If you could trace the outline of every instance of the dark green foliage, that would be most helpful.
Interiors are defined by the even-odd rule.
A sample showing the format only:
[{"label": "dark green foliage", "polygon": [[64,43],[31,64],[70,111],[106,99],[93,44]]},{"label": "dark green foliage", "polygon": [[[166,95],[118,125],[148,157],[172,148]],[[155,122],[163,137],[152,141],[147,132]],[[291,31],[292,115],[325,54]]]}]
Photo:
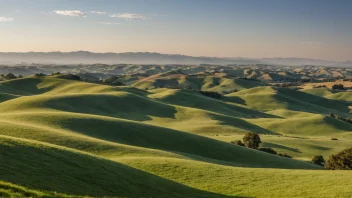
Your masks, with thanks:
[{"label": "dark green foliage", "polygon": [[253,132],[249,132],[248,134],[247,132],[243,138],[243,142],[246,146],[246,147],[254,149],[257,149],[261,143],[261,140],[258,134]]},{"label": "dark green foliage", "polygon": [[331,112],[330,117],[335,118],[348,123],[352,124],[352,122],[351,118],[347,117],[336,116],[336,115],[332,113]]},{"label": "dark green foliage", "polygon": [[325,162],[324,158],[322,157],[324,156],[318,155],[317,155],[313,157],[311,161],[312,161],[312,163],[322,166],[324,166]]},{"label": "dark green foliage", "polygon": [[10,73],[9,73],[5,75],[5,79],[9,80],[13,79],[17,79],[17,78],[14,74]]},{"label": "dark green foliage", "polygon": [[332,87],[332,89],[336,90],[336,89],[340,90],[344,90],[345,89],[343,85],[341,84],[334,84]]},{"label": "dark green foliage", "polygon": [[236,141],[231,141],[231,143],[236,145],[245,147],[245,144],[240,140],[234,140]]},{"label": "dark green foliage", "polygon": [[346,149],[334,155],[331,155],[327,161],[325,166],[327,169],[336,170],[352,170],[352,147],[347,149]]},{"label": "dark green foliage", "polygon": [[36,73],[35,76],[37,77],[41,77],[46,76],[46,74],[40,73]]},{"label": "dark green foliage", "polygon": [[260,148],[257,150],[264,152],[265,152],[276,155],[278,153],[276,151],[271,148]]},{"label": "dark green foliage", "polygon": [[205,96],[214,98],[219,99],[221,98],[221,94],[217,92],[203,91],[197,91],[200,93]]},{"label": "dark green foliage", "polygon": [[58,72],[54,72],[56,73],[52,73],[52,75],[60,75],[62,73]]},{"label": "dark green foliage", "polygon": [[120,86],[124,86],[125,84],[120,81],[120,76],[110,76],[110,77],[103,79],[102,82],[105,83],[112,85]]}]

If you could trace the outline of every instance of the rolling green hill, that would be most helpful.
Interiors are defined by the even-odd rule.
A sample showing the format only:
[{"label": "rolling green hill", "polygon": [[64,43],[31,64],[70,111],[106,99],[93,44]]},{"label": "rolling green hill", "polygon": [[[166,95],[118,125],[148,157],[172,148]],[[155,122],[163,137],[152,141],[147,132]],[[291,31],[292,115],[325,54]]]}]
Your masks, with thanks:
[{"label": "rolling green hill", "polygon": [[[332,112],[338,115],[349,116],[348,101],[340,101],[328,97],[324,94],[313,94],[294,90],[274,88],[256,81],[207,76],[201,79],[181,78],[184,74],[169,72],[148,77],[133,86],[144,90],[125,86],[117,87],[68,79],[64,75],[40,77],[30,77],[0,82],[0,192],[0,196],[65,197],[87,196],[158,197],[222,197],[226,196],[257,197],[297,197],[308,195],[312,197],[344,196],[351,194],[350,174],[339,171],[324,171],[321,167],[305,161],[317,154],[326,156],[350,146],[352,125],[328,116]],[[231,144],[232,140],[241,139],[243,134],[251,131],[262,134],[263,146],[290,154],[293,159],[283,157]],[[239,89],[240,91],[225,95],[218,99],[205,96],[193,90],[159,88],[145,91],[145,83],[158,83],[170,80],[178,85],[197,86],[204,90],[226,92],[232,89]],[[338,142],[333,142],[330,137],[338,137]],[[330,185],[337,182],[343,183],[337,187]],[[177,77],[169,79],[170,75],[177,75]]]}]

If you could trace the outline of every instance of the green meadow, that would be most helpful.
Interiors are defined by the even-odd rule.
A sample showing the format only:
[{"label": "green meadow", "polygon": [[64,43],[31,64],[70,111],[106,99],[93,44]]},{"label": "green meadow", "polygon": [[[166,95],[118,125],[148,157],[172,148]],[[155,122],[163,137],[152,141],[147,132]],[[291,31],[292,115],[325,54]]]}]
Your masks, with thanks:
[{"label": "green meadow", "polygon": [[[326,159],[330,156],[352,145],[352,124],[333,118],[330,114],[346,117],[350,116],[352,92],[333,92],[326,88],[297,90],[270,86],[263,82],[221,77],[193,77],[175,73],[169,74],[157,74],[131,83],[127,86],[115,86],[72,80],[65,75],[38,77],[33,76],[0,82],[0,197],[188,197],[350,197],[352,193],[352,172],[325,170],[321,167],[310,162],[313,156],[322,155]],[[293,158],[287,158],[232,144],[231,141],[241,140],[246,132],[257,132],[262,140],[262,147],[269,147],[278,152],[289,154]],[[201,94],[193,89],[223,93],[220,99],[211,98]],[[167,88],[164,84],[193,88],[189,89]]]}]

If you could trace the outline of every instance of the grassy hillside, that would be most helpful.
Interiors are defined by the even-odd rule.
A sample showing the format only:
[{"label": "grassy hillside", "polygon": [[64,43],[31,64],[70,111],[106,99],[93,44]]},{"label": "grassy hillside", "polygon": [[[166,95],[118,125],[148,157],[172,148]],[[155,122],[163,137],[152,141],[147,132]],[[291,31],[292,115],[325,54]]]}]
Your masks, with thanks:
[{"label": "grassy hillside", "polygon": [[[301,170],[267,169],[250,169],[225,166],[203,163],[197,163],[190,161],[171,159],[158,160],[152,159],[121,159],[121,162],[130,165],[134,167],[193,187],[215,193],[220,192],[224,195],[250,197],[308,197],[348,197],[352,192],[350,182],[351,172],[343,171],[323,171]],[[331,184],[339,180],[339,183],[332,188]]]},{"label": "grassy hillside", "polygon": [[[88,155],[77,151],[40,143],[1,136],[0,139],[1,154],[2,160],[7,161],[0,168],[0,180],[27,186],[31,188],[49,191],[53,191],[75,195],[102,196],[131,196],[135,197],[140,196],[163,196],[202,195],[202,192],[159,177],[124,165],[91,155]],[[204,193],[203,195],[211,196],[211,193]]]},{"label": "grassy hillside", "polygon": [[181,72],[174,71],[170,72],[164,73],[154,75],[140,80],[132,84],[132,86],[141,89],[153,89],[163,87],[184,87],[190,89],[206,91],[212,91],[222,93],[230,93],[237,90],[241,90],[265,85],[265,83],[258,81],[248,79],[238,78],[227,76],[217,76],[204,74],[194,75],[187,75]]},{"label": "grassy hillside", "polygon": [[[218,92],[226,92],[233,88],[241,90],[215,99],[192,90],[159,88],[151,90],[144,90],[128,87],[116,87],[66,79],[66,76],[29,77],[0,83],[0,157],[3,162],[0,168],[0,196],[52,196],[63,197],[67,196],[184,197],[215,197],[230,196],[269,197],[292,196],[299,197],[305,195],[320,197],[331,195],[338,197],[350,194],[351,187],[347,181],[350,175],[337,171],[332,172],[321,170],[322,168],[306,161],[316,154],[321,154],[325,157],[349,146],[352,140],[352,125],[327,116],[330,112],[345,116],[349,115],[349,102],[328,98],[325,94],[316,94],[286,89],[279,89],[264,85],[260,82],[237,78],[232,79],[224,77],[190,77],[181,73],[169,72],[148,77],[138,83],[158,83],[166,81]],[[286,158],[231,144],[232,140],[241,139],[244,133],[250,131],[262,134],[263,146],[292,155],[294,159]],[[343,181],[343,185],[336,187],[330,184]],[[277,134],[295,136],[299,138],[281,136]],[[330,137],[337,137],[338,141],[331,141]],[[317,182],[311,182],[311,178],[319,178]]]}]

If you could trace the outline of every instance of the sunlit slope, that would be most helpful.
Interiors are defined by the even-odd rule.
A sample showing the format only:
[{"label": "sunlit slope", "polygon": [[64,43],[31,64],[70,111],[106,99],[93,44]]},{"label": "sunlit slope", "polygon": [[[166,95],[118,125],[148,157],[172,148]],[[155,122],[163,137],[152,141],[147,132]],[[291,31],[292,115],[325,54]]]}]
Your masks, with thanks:
[{"label": "sunlit slope", "polygon": [[283,88],[261,87],[256,87],[258,88],[249,89],[233,93],[226,95],[226,100],[240,103],[245,105],[251,108],[263,111],[267,111],[280,109],[284,109],[314,113],[325,114],[329,114],[333,112],[342,113],[349,113],[350,111],[348,107],[350,105],[346,102],[342,102],[325,98],[295,90],[291,89]]},{"label": "sunlit slope", "polygon": [[[303,92],[315,95],[324,97],[329,99],[340,100],[345,101],[352,102],[352,92],[348,91],[341,91],[335,92],[327,88],[313,88],[311,89],[304,89],[302,90]],[[350,102],[349,104],[351,104]]]},{"label": "sunlit slope", "polygon": [[[37,190],[26,188],[26,187],[14,184],[13,183],[0,181],[0,197],[73,197],[73,196],[65,194],[54,192]],[[81,197],[76,195],[75,197]]]},{"label": "sunlit slope", "polygon": [[251,123],[262,127],[268,130],[276,132],[282,134],[294,135],[305,136],[324,136],[331,137],[344,135],[346,133],[352,133],[352,125],[348,123],[328,116],[320,115],[313,115],[315,116],[303,117],[292,118],[286,119],[260,119],[246,120]]},{"label": "sunlit slope", "polygon": [[302,170],[266,169],[255,169],[234,167],[176,159],[169,159],[157,160],[152,158],[146,159],[135,159],[121,158],[120,162],[171,180],[182,183],[195,188],[217,193],[233,196],[235,195],[247,197],[339,197],[347,197],[351,195],[352,191],[352,186],[350,180],[352,173],[347,171]]},{"label": "sunlit slope", "polygon": [[[279,153],[285,153],[291,156],[295,159],[309,161],[316,155],[322,155],[326,159],[331,155],[340,152],[340,151],[350,147],[352,143],[352,137],[344,137],[348,134],[341,136],[336,135],[329,137],[315,137],[317,136],[301,138],[301,136],[279,136],[269,135],[261,136],[262,147],[268,147],[273,149]],[[230,142],[236,140],[241,140],[243,137],[243,135],[220,135],[218,136],[209,136],[211,138],[227,142]],[[331,137],[338,137],[338,140],[331,140]]]},{"label": "sunlit slope", "polygon": [[[0,84],[0,93],[7,96],[2,100],[0,94],[0,157],[10,163],[0,168],[0,181],[14,183],[5,186],[18,185],[14,187],[51,195],[56,191],[60,195],[120,196],[133,197],[145,196],[152,197],[195,197],[199,196],[208,197],[225,195],[232,196],[266,197],[293,196],[333,196],[338,197],[350,194],[349,174],[316,170],[322,168],[311,163],[282,157],[230,144],[230,141],[242,138],[245,132],[252,131],[262,134],[263,146],[287,153],[298,159],[310,159],[312,155],[321,154],[325,156],[338,151],[349,145],[352,129],[350,124],[331,118],[327,114],[349,115],[348,103],[329,99],[305,93],[298,94],[293,90],[276,89],[268,86],[246,89],[227,95],[219,100],[201,95],[195,91],[170,89],[141,90],[127,87],[116,87],[71,80],[56,76],[34,77],[2,82]],[[278,137],[276,133],[305,137],[309,139]],[[339,142],[330,140],[331,136],[339,138]],[[344,182],[337,187],[330,184],[340,182]],[[210,84],[217,84],[211,79],[207,79]],[[317,182],[311,182],[313,178],[318,178]],[[0,193],[6,191],[0,186]]]},{"label": "sunlit slope", "polygon": [[132,84],[132,86],[141,89],[151,89],[163,87],[182,87],[190,89],[206,91],[212,91],[222,93],[229,93],[237,90],[241,90],[265,85],[265,83],[258,81],[248,79],[229,77],[219,77],[212,75],[201,74],[197,75],[188,75],[174,71],[173,72],[169,72],[155,75],[142,79]]},{"label": "sunlit slope", "polygon": [[[204,137],[174,130],[130,121],[113,118],[81,114],[63,113],[32,113],[30,114],[8,114],[0,119],[0,123],[3,127],[0,131],[1,134],[10,135],[55,143],[60,145],[63,144],[68,147],[77,148],[77,137],[73,134],[78,134],[109,142],[132,146],[137,147],[141,147],[160,150],[174,153],[188,157],[193,157],[192,155],[223,161],[230,162],[237,166],[256,167],[317,168],[311,164],[288,159],[241,147]],[[29,130],[30,124],[37,126],[41,126],[43,130],[49,130],[51,136],[65,134],[68,141],[71,141],[72,147],[70,144],[50,141],[50,137],[42,137],[49,136],[42,132],[37,132],[36,129]],[[152,155],[156,156],[157,152],[151,153],[151,151],[142,150],[145,156]],[[171,154],[165,153],[159,156],[172,156]],[[14,132],[9,132],[10,127],[15,128]],[[8,120],[13,121],[10,125]],[[71,134],[72,138],[67,138]],[[54,129],[60,129],[56,132]],[[128,152],[133,149],[129,148]],[[86,139],[81,137],[83,141]],[[116,157],[112,154],[111,157]]]},{"label": "sunlit slope", "polygon": [[[158,89],[149,94],[148,97],[146,92],[136,90],[122,87],[118,88],[102,85],[58,79],[58,85],[54,83],[55,78],[51,77],[39,79],[42,81],[35,86],[49,85],[53,88],[43,94],[25,96],[4,102],[0,104],[0,111],[4,113],[10,113],[26,111],[46,111],[51,110],[80,113],[113,117],[146,122],[152,124],[189,132],[206,134],[235,133],[242,133],[250,131],[254,131],[260,133],[269,133],[271,132],[240,119],[244,117],[273,117],[270,115],[232,104],[227,104],[221,101],[210,98],[193,91]],[[70,93],[79,88],[75,86],[79,86],[80,93]],[[62,93],[62,89],[67,90]],[[71,86],[68,82],[72,82]],[[17,83],[19,81],[12,81]]]},{"label": "sunlit slope", "polygon": [[185,186],[127,166],[101,158],[76,151],[41,143],[10,138],[0,135],[1,159],[6,162],[0,166],[0,180],[13,183],[35,189],[49,191],[53,191],[76,195],[103,196],[120,196],[127,197],[154,196],[177,197],[201,195],[212,196],[212,194],[193,189]]}]

